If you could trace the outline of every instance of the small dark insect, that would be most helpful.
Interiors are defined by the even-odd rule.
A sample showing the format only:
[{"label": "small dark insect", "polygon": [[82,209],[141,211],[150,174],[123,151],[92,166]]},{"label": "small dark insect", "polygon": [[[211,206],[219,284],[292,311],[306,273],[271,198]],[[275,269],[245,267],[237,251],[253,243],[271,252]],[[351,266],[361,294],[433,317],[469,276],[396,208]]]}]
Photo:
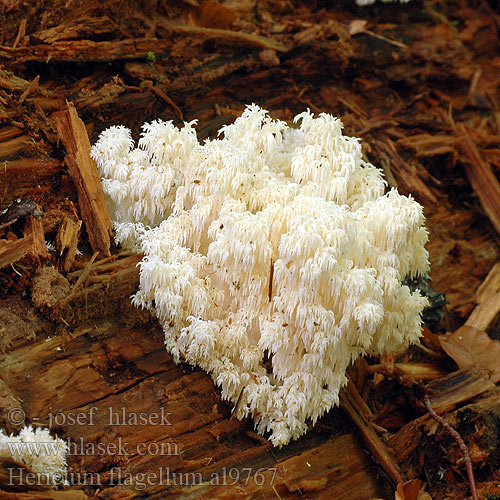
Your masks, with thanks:
[{"label": "small dark insect", "polygon": [[32,199],[28,198],[24,198],[15,200],[11,205],[0,213],[0,229],[7,227],[16,222],[20,218],[30,215],[36,218],[40,217],[42,213],[37,207],[35,203]]}]

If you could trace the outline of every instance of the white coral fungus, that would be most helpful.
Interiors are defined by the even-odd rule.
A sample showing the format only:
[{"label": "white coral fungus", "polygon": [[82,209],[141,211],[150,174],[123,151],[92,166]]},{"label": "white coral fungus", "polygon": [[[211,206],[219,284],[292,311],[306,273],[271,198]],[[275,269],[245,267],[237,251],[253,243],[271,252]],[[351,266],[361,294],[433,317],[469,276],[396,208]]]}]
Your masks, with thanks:
[{"label": "white coral fungus", "polygon": [[378,169],[364,160],[358,139],[342,135],[342,121],[330,115],[305,112],[295,118],[301,127],[291,128],[284,122],[271,119],[265,110],[251,104],[234,123],[221,129],[222,138],[199,144],[191,122],[179,130],[171,123],[158,120],[144,126],[138,149],[134,149],[130,131],[120,126],[104,131],[92,149],[115,220],[116,241],[143,252],[139,290],[133,297],[134,305],[152,310],[164,327],[166,347],[176,362],[185,361],[206,370],[222,389],[222,397],[237,403],[237,417],[253,415],[259,433],[269,432],[273,445],[282,445],[306,433],[308,421],[314,422],[338,402],[339,389],[346,383],[345,369],[359,355],[384,353],[417,342],[421,328],[420,315],[427,300],[401,283],[403,278],[428,271],[427,235],[421,206],[410,197],[401,196],[394,188],[384,195],[385,183]]},{"label": "white coral fungus", "polygon": [[[32,473],[37,475],[38,479],[36,483],[42,486],[57,486],[61,484],[67,484],[66,476],[67,472],[66,456],[68,451],[67,443],[58,437],[53,437],[47,429],[25,426],[17,436],[11,434],[10,436],[6,434],[0,429],[0,457],[6,459],[11,459],[18,463],[29,467]],[[16,471],[13,477],[23,477]],[[29,481],[36,481],[32,477]]]}]

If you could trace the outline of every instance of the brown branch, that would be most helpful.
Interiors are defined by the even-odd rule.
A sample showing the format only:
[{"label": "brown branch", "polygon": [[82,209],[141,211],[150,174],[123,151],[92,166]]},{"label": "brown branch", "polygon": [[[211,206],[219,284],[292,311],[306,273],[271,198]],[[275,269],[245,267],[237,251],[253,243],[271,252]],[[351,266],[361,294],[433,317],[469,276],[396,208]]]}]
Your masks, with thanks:
[{"label": "brown branch", "polygon": [[170,106],[173,110],[176,116],[181,120],[183,120],[183,115],[182,111],[176,103],[164,92],[160,89],[154,86],[151,86],[150,89],[154,94],[160,98]]},{"label": "brown branch", "polygon": [[463,455],[473,500],[478,500],[474,476],[470,457],[467,446],[458,432],[445,420],[435,412],[431,405],[428,395],[425,395],[424,400],[427,408],[431,416],[451,434],[458,444]]},{"label": "brown branch", "polygon": [[[156,56],[171,52],[172,44],[171,36],[166,39],[142,38],[127,39],[115,41],[71,40],[56,41],[49,44],[38,44],[27,47],[13,47],[0,46],[0,59],[18,64],[30,61],[37,61],[45,63],[52,61],[106,61],[140,59],[146,58],[149,52],[154,52]],[[273,39],[240,31],[225,30],[190,26],[177,25],[166,23],[161,26],[172,33],[203,39],[211,39],[222,45],[233,47],[237,46],[249,50],[256,50],[271,49],[280,52],[287,52],[288,47]]]},{"label": "brown branch", "polygon": [[405,481],[403,473],[385,445],[378,435],[376,434],[367,418],[369,410],[359,394],[353,382],[349,380],[348,385],[341,390],[340,395],[340,406],[347,414],[358,430],[362,439],[365,443],[376,460],[394,485],[402,483]]}]

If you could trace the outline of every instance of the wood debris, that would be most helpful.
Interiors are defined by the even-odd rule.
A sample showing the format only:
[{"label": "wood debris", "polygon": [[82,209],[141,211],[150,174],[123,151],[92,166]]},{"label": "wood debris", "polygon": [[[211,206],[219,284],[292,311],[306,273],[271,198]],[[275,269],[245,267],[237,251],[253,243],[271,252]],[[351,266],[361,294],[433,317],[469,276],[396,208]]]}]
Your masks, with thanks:
[{"label": "wood debris", "polygon": [[54,117],[59,135],[67,150],[66,160],[70,174],[77,189],[79,197],[79,201],[82,218],[85,223],[90,242],[93,250],[100,253],[104,256],[110,255],[111,223],[100,181],[94,161],[90,158],[90,142],[84,124],[79,118],[76,110],[73,104],[68,103],[67,110],[58,114]]},{"label": "wood debris", "polygon": [[29,216],[26,221],[24,231],[26,235],[33,234],[33,242],[30,253],[35,257],[43,259],[47,257],[47,250],[45,238],[45,233],[44,229],[43,218],[39,217]]},{"label": "wood debris", "polygon": [[32,233],[25,237],[14,241],[2,241],[0,244],[0,268],[2,268],[11,265],[20,260],[29,252],[33,244],[34,238],[34,234]]},{"label": "wood debris", "polygon": [[79,232],[82,224],[82,221],[75,222],[70,218],[65,215],[59,227],[56,238],[56,247],[59,252],[59,257],[61,264],[61,269],[67,273],[72,268],[75,258],[77,249]]}]

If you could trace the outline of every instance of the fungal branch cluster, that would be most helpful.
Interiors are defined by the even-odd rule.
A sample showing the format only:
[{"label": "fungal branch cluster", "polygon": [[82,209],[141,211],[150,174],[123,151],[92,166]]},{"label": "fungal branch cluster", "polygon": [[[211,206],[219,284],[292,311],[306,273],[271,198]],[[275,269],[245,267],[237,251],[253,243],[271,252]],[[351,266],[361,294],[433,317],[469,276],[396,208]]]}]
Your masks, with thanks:
[{"label": "fungal branch cluster", "polygon": [[[17,435],[12,434],[8,435],[0,428],[0,459],[12,460],[20,467],[16,469],[9,468],[9,485],[18,480],[22,483],[23,474],[29,475],[29,481],[25,484],[43,486],[39,489],[68,485],[66,456],[68,452],[67,442],[58,437],[51,435],[49,430],[44,428],[35,428],[25,425]],[[29,467],[23,473],[21,466]]]},{"label": "fungal branch cluster", "polygon": [[104,131],[90,153],[98,165],[116,232],[116,242],[143,253],[139,289],[131,301],[155,314],[164,328],[166,347],[176,362],[187,362],[208,372],[222,391],[222,397],[236,404],[236,417],[253,416],[257,431],[268,436],[274,445],[281,446],[306,433],[307,427],[337,403],[339,390],[346,383],[345,368],[360,355],[385,353],[418,341],[421,329],[421,314],[427,300],[401,283],[404,278],[428,272],[427,235],[421,206],[410,197],[401,196],[394,188],[386,193],[381,171],[363,159],[359,139],[342,135],[342,122],[327,113],[315,117],[308,111],[295,117],[296,128],[271,118],[265,110],[251,104],[233,124],[221,128],[218,139],[198,143],[192,121],[179,130],[171,122],[155,121],[145,125],[137,148],[128,129],[116,125]]}]

